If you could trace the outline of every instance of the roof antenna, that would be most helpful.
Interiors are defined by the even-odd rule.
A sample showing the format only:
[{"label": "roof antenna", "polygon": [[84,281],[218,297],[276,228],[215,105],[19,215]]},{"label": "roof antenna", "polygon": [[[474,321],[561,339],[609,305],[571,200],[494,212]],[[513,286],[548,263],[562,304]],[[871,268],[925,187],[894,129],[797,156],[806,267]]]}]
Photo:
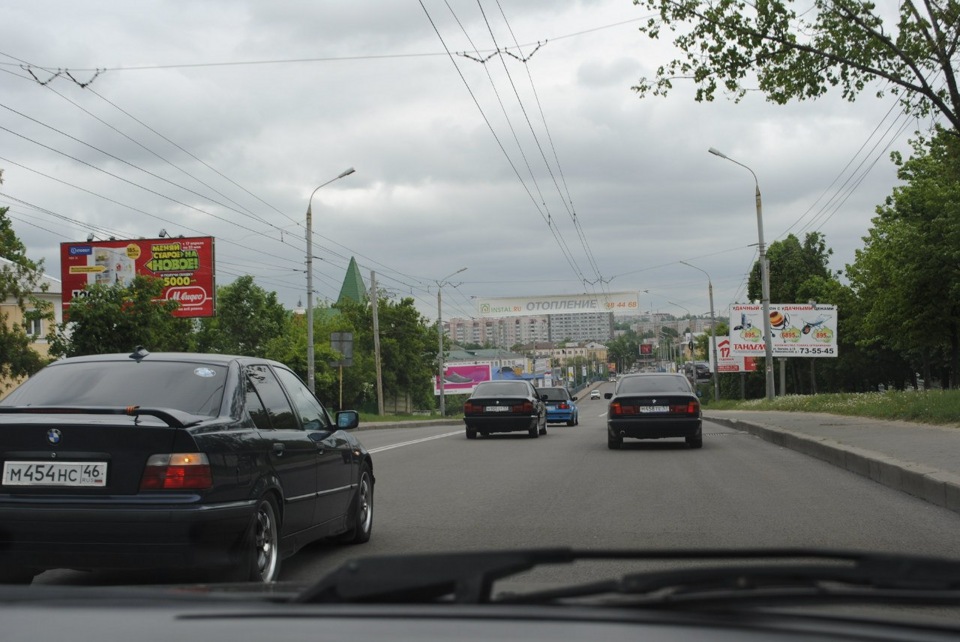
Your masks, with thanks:
[{"label": "roof antenna", "polygon": [[139,345],[135,348],[134,352],[129,355],[129,358],[133,359],[139,362],[151,353],[142,346],[143,345]]}]

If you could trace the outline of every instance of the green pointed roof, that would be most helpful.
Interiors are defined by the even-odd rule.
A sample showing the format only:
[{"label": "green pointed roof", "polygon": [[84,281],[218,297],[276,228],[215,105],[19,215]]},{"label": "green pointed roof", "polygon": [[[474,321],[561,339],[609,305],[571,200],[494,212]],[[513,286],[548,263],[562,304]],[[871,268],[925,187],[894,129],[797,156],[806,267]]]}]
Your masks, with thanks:
[{"label": "green pointed roof", "polygon": [[341,289],[338,298],[338,303],[345,299],[349,299],[359,303],[365,299],[366,293],[366,287],[355,259],[351,257]]}]

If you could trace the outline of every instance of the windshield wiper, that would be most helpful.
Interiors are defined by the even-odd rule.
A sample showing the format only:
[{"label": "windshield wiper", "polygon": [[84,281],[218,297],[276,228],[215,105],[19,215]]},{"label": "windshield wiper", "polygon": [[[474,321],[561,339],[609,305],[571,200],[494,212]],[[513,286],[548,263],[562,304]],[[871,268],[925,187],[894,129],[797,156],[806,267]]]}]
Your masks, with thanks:
[{"label": "windshield wiper", "polygon": [[[639,603],[684,604],[750,599],[768,601],[780,599],[869,598],[960,604],[960,561],[922,556],[835,550],[786,549],[708,550],[589,550],[557,548],[504,551],[403,555],[360,558],[346,563],[295,598],[299,602],[346,602],[423,603],[443,600],[461,603],[547,603],[601,595],[636,596]],[[632,573],[619,578],[547,590],[493,597],[493,583],[545,564],[561,564],[585,560],[670,560],[712,562],[732,560],[757,560],[763,563],[710,565],[660,571]]]}]

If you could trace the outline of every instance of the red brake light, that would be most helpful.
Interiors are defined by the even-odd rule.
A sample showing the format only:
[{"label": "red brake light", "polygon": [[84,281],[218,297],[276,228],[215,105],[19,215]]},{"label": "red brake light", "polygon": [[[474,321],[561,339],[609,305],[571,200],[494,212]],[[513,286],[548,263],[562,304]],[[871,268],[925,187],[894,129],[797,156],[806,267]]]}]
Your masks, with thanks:
[{"label": "red brake light", "polygon": [[511,412],[518,413],[529,414],[533,412],[533,406],[532,402],[528,401],[524,401],[522,404],[518,404],[511,407]]},{"label": "red brake light", "polygon": [[482,412],[482,406],[467,401],[464,405],[464,414],[476,414]]},{"label": "red brake light", "polygon": [[175,454],[155,454],[150,456],[146,463],[140,486],[140,490],[166,490],[205,489],[213,486],[212,475],[208,457],[203,453],[179,453]]},{"label": "red brake light", "polygon": [[609,410],[610,414],[617,416],[628,415],[634,415],[638,413],[637,406],[627,405],[623,405],[619,402],[611,403]]}]

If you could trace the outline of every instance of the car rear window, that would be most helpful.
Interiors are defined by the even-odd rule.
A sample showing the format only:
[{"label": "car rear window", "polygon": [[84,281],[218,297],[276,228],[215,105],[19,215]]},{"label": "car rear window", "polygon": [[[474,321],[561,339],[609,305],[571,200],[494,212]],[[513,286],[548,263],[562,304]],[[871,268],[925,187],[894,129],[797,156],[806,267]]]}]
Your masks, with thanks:
[{"label": "car rear window", "polygon": [[547,396],[547,400],[552,400],[556,401],[561,400],[568,400],[570,397],[569,393],[566,389],[560,388],[540,388],[539,392]]},{"label": "car rear window", "polygon": [[44,368],[8,395],[0,404],[6,406],[98,406],[121,407],[136,405],[146,407],[171,408],[202,416],[215,416],[219,414],[225,386],[227,368],[223,366],[186,362],[151,361],[145,360],[138,363],[111,361],[65,363]]},{"label": "car rear window", "polygon": [[626,377],[622,378],[617,389],[617,394],[644,393],[692,393],[690,386],[684,376],[668,375],[659,376],[658,375],[646,376]]},{"label": "car rear window", "polygon": [[502,395],[517,396],[527,396],[529,393],[529,389],[526,384],[518,382],[485,382],[478,384],[473,396],[498,396]]}]

